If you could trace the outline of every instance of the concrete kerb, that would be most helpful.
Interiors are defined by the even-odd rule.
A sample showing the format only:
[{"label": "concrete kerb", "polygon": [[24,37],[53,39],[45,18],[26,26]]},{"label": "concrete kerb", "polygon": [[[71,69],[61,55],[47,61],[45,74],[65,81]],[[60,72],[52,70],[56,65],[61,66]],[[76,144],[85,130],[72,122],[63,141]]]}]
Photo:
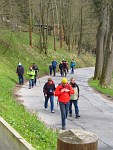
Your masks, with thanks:
[{"label": "concrete kerb", "polygon": [[35,150],[23,137],[19,135],[19,133],[15,130],[1,117],[0,118],[0,149],[3,150],[7,150],[5,149],[12,150],[21,150],[19,149],[24,150]]}]

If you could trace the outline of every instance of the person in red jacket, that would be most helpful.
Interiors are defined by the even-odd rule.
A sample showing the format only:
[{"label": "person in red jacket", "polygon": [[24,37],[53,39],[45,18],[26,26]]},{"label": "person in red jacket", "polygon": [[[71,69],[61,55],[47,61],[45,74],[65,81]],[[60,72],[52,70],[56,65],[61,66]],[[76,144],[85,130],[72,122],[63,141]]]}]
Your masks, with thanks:
[{"label": "person in red jacket", "polygon": [[61,115],[62,125],[62,129],[65,130],[66,126],[66,120],[68,112],[68,108],[70,99],[70,95],[73,94],[74,94],[74,90],[71,86],[71,85],[67,83],[67,79],[66,78],[62,78],[62,82],[57,86],[55,92],[55,96],[58,96],[58,99],[60,107]]}]

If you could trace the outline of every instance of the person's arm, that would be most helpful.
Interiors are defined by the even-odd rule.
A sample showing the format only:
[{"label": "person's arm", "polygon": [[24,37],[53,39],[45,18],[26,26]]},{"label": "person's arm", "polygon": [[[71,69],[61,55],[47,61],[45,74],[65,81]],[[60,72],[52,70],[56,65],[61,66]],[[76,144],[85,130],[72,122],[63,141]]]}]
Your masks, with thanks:
[{"label": "person's arm", "polygon": [[78,100],[79,98],[79,90],[80,92],[79,87],[77,84],[78,96]]},{"label": "person's arm", "polygon": [[69,92],[70,94],[74,94],[75,93],[73,88],[70,84],[69,87]]},{"label": "person's arm", "polygon": [[60,96],[61,95],[63,91],[61,91],[61,89],[58,85],[55,90],[55,96]]},{"label": "person's arm", "polygon": [[47,96],[47,85],[45,84],[43,88],[44,97],[45,96]]}]

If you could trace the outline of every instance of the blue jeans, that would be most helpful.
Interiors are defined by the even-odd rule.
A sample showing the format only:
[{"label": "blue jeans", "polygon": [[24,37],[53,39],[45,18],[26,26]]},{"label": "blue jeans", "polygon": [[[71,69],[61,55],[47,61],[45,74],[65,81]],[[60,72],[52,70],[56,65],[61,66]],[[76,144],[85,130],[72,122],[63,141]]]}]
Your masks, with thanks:
[{"label": "blue jeans", "polygon": [[74,67],[72,65],[71,70],[71,74],[74,74]]},{"label": "blue jeans", "polygon": [[45,96],[45,100],[44,107],[47,108],[48,108],[48,101],[50,97],[50,103],[51,113],[54,109],[54,95],[50,95],[52,96]]},{"label": "blue jeans", "polygon": [[68,112],[68,109],[69,103],[66,103],[66,104],[62,102],[59,102],[61,114],[62,126],[64,127],[66,124],[66,120]]},{"label": "blue jeans", "polygon": [[80,115],[79,114],[78,101],[79,100],[70,100],[69,105],[69,114],[72,114],[72,102],[74,104],[75,112],[76,116]]},{"label": "blue jeans", "polygon": [[18,75],[19,84],[24,84],[24,80],[23,75]]},{"label": "blue jeans", "polygon": [[34,85],[34,79],[29,79],[29,88],[33,87]]}]

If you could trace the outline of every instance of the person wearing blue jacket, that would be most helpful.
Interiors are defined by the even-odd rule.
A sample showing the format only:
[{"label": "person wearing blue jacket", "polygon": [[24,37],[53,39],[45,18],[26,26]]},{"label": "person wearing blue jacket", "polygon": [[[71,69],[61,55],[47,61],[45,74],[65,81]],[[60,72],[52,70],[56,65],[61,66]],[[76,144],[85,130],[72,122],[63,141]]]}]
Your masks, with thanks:
[{"label": "person wearing blue jacket", "polygon": [[76,61],[75,63],[74,59],[72,59],[70,65],[71,70],[71,74],[74,74],[74,68],[76,65]]},{"label": "person wearing blue jacket", "polygon": [[57,61],[54,59],[52,62],[52,67],[54,75],[55,77],[56,73]]}]

